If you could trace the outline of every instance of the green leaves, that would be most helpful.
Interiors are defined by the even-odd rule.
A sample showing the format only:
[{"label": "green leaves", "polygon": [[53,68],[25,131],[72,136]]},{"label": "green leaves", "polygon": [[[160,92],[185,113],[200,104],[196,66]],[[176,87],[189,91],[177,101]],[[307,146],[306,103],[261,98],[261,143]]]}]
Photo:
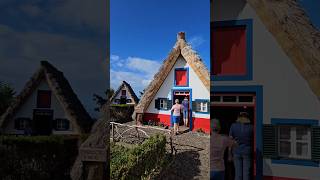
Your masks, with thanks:
[{"label": "green leaves", "polygon": [[166,149],[165,151],[166,145],[166,140],[165,136],[161,135],[156,135],[151,137],[139,146],[132,149],[127,148],[113,144],[111,146],[111,161],[110,165],[111,175],[111,179],[124,179],[122,180],[131,179],[140,179],[144,177],[149,175],[155,168],[162,165],[163,160],[165,157]]}]

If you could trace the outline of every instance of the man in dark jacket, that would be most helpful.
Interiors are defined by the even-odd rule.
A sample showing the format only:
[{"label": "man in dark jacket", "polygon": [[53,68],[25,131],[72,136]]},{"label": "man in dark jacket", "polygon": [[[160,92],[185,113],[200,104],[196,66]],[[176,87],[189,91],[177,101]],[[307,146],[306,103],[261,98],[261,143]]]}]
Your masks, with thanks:
[{"label": "man in dark jacket", "polygon": [[238,144],[238,148],[233,148],[233,152],[235,168],[235,180],[250,180],[251,174],[252,164],[251,160],[252,160],[253,135],[253,126],[250,122],[249,116],[247,112],[241,112],[238,117],[237,121],[231,125],[229,135],[236,140]]}]

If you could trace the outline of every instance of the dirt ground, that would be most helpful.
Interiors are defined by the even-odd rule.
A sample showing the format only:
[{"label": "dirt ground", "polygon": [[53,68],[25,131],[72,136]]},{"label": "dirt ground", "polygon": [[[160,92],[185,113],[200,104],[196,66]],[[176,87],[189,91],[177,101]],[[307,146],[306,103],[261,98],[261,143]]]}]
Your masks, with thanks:
[{"label": "dirt ground", "polygon": [[[200,133],[186,131],[179,134],[180,135],[173,136],[173,143],[175,151],[172,161],[168,167],[167,167],[156,177],[154,179],[176,180],[183,179],[209,179],[209,173],[210,169],[209,164],[209,160],[210,136]],[[143,129],[149,135],[159,133],[165,133],[157,130]],[[168,142],[167,151],[170,152],[172,151]],[[133,122],[125,123],[129,125],[135,124]],[[167,133],[167,138],[169,142],[169,136]]]}]

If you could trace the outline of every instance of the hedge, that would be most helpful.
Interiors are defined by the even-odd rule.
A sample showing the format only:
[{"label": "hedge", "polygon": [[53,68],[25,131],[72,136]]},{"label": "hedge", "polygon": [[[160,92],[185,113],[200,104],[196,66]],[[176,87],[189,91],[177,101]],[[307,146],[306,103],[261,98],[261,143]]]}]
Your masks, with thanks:
[{"label": "hedge", "polygon": [[59,180],[70,179],[70,171],[78,152],[78,137],[49,136],[0,136],[0,179],[23,179],[27,180],[36,179],[55,179]]},{"label": "hedge", "polygon": [[110,113],[111,121],[120,123],[124,123],[129,122],[133,120],[132,117],[131,117],[134,111],[134,107],[133,105],[129,105],[125,104],[123,105],[111,105],[110,108]]},{"label": "hedge", "polygon": [[123,180],[132,179],[140,179],[147,176],[152,173],[152,171],[162,164],[166,154],[166,140],[165,136],[161,135],[156,135],[151,137],[139,146],[132,149],[127,148],[113,144],[111,147],[111,161],[110,165],[111,175],[111,179],[119,179]]}]

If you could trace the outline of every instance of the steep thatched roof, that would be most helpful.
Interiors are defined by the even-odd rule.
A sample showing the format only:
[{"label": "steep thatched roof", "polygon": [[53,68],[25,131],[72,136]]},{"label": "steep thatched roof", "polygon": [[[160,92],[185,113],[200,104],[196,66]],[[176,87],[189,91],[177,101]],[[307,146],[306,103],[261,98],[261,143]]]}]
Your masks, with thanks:
[{"label": "steep thatched roof", "polygon": [[7,124],[13,116],[25,102],[27,99],[43,80],[47,82],[54,95],[56,96],[62,107],[69,117],[71,122],[81,133],[89,131],[93,122],[90,116],[81,103],[77,96],[72,89],[69,83],[62,73],[48,62],[46,61],[41,61],[41,65],[37,72],[35,73],[27,83],[21,92],[16,98],[14,102],[9,106],[5,113],[1,116],[0,121],[0,127],[1,129],[5,128]]},{"label": "steep thatched roof", "polygon": [[117,90],[112,96],[110,99],[111,103],[117,95],[119,93],[120,93],[121,90],[124,86],[128,91],[129,95],[133,98],[134,104],[138,104],[139,100],[139,98],[137,97],[130,84],[125,81],[124,80]]},{"label": "steep thatched roof", "polygon": [[209,72],[207,68],[204,64],[199,56],[186,41],[184,32],[179,32],[177,38],[175,45],[171,51],[168,56],[164,61],[157,74],[156,73],[153,80],[146,89],[139,103],[136,107],[132,117],[134,120],[137,113],[144,113],[147,108],[156,94],[167,77],[169,73],[175,64],[179,56],[183,57],[198,76],[209,92],[210,90],[210,79]]},{"label": "steep thatched roof", "polygon": [[315,94],[320,98],[320,33],[311,22],[306,13],[297,0],[247,0],[247,1],[255,11],[266,27],[273,35],[279,44],[291,60],[301,74],[307,81],[310,87]]}]

